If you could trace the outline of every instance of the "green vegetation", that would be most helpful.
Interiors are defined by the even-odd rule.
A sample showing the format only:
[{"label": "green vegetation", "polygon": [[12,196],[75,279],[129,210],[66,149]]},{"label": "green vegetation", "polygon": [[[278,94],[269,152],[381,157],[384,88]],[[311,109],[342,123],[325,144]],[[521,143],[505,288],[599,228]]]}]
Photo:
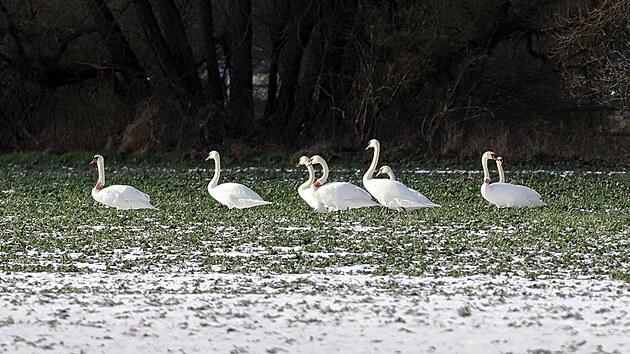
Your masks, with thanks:
[{"label": "green vegetation", "polygon": [[[630,279],[630,175],[626,172],[563,172],[573,168],[532,172],[508,171],[508,181],[530,186],[540,192],[548,207],[520,210],[497,210],[480,196],[481,173],[467,172],[440,173],[414,173],[414,169],[395,168],[400,180],[422,192],[443,207],[404,213],[375,208],[323,214],[310,210],[297,194],[296,188],[306,177],[305,169],[232,167],[225,168],[221,181],[243,182],[275,205],[244,210],[229,210],[211,199],[206,190],[213,166],[209,164],[188,165],[181,163],[174,168],[112,163],[106,163],[107,184],[130,184],[149,194],[159,211],[141,210],[119,211],[97,204],[89,194],[98,177],[95,168],[87,163],[70,167],[46,163],[5,163],[0,164],[0,270],[29,272],[48,271],[88,272],[97,269],[113,272],[172,272],[215,271],[231,273],[308,273],[353,272],[379,275],[394,274],[437,276],[496,275],[538,277],[576,277]],[[337,163],[331,165],[331,181],[351,181],[359,185],[364,166],[340,170]]]}]

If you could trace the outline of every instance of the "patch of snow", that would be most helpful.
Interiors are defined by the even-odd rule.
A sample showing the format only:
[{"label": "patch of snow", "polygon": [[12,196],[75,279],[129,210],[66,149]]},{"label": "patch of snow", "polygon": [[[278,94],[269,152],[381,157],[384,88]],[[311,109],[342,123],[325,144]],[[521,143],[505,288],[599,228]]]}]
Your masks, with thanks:
[{"label": "patch of snow", "polygon": [[456,278],[443,278],[344,274],[246,275],[214,273],[180,274],[101,273],[90,274],[50,273],[5,273],[0,280],[0,352],[97,352],[131,351],[141,353],[176,351],[187,352],[228,352],[232,351],[273,352],[442,352],[446,353],[547,351],[564,352],[630,351],[630,311],[630,284],[621,281],[566,279],[529,280],[524,278],[479,276]]}]

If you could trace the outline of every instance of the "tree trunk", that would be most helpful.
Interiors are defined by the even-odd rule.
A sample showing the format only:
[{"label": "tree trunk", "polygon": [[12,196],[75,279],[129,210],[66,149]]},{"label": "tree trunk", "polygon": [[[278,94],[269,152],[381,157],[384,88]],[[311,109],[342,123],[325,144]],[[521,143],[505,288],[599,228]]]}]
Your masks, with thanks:
[{"label": "tree trunk", "polygon": [[200,91],[201,87],[197,73],[197,70],[193,54],[183,22],[178,9],[173,0],[154,0],[154,4],[156,4],[159,14],[162,20],[162,32],[170,50],[173,56],[173,61],[186,91],[194,95]]},{"label": "tree trunk", "polygon": [[154,53],[159,64],[165,76],[173,82],[178,84],[180,82],[180,78],[170,50],[159,28],[159,26],[152,8],[148,0],[134,0],[133,3],[140,22],[142,26],[149,45]]},{"label": "tree trunk", "polygon": [[230,50],[229,57],[229,75],[230,81],[229,100],[231,113],[233,114],[232,127],[235,134],[247,134],[251,129],[251,125],[253,121],[253,101],[252,62],[252,36],[251,13],[251,0],[230,0],[230,18],[229,43]]},{"label": "tree trunk", "polygon": [[146,97],[148,85],[147,76],[142,66],[130,46],[115,19],[112,13],[103,0],[91,0],[93,6],[90,6],[90,12],[97,25],[97,31],[102,39],[115,67],[115,70],[120,72],[125,82],[124,85],[128,94],[136,100]]},{"label": "tree trunk", "polygon": [[20,68],[24,72],[30,71],[30,64],[23,46],[21,39],[18,34],[18,29],[14,19],[9,12],[2,2],[0,2],[0,11],[5,15],[7,23],[7,31],[14,44],[15,50],[16,50],[17,62]]},{"label": "tree trunk", "polygon": [[220,106],[224,99],[224,94],[221,80],[218,69],[218,63],[216,55],[216,43],[214,37],[213,19],[212,4],[210,0],[199,0],[200,14],[203,30],[205,45],[205,61],[208,78],[207,86],[206,90],[209,94],[211,105]]},{"label": "tree trunk", "polygon": [[[302,128],[307,127],[306,122],[311,119],[317,114],[318,102],[314,102],[314,92],[319,86],[322,70],[322,50],[320,38],[321,34],[321,30],[319,24],[313,28],[308,46],[304,50],[301,63],[300,76],[300,80],[296,92],[295,105],[292,111],[291,117],[288,123],[289,131],[295,134],[300,134],[302,139],[306,133],[310,139],[313,135],[308,130]],[[315,125],[321,129],[316,129],[312,133],[321,132],[322,125]],[[326,110],[334,112],[333,107],[325,107]]]},{"label": "tree trunk", "polygon": [[265,105],[264,117],[268,118],[275,110],[278,91],[278,74],[280,57],[280,53],[286,40],[287,26],[290,14],[290,4],[286,1],[276,1],[276,7],[278,10],[270,20],[269,31],[272,44],[270,62],[270,67],[268,77],[268,84],[266,106]]},{"label": "tree trunk", "polygon": [[281,71],[282,85],[280,89],[274,114],[273,125],[284,128],[282,135],[290,134],[289,125],[295,104],[299,79],[300,68],[304,50],[310,38],[316,19],[317,11],[311,8],[311,1],[299,1],[294,4],[295,8],[295,12],[292,16],[293,22],[290,26],[289,33],[294,33],[298,35],[289,36],[288,41],[285,45],[286,54],[285,55],[286,61],[282,67]]}]

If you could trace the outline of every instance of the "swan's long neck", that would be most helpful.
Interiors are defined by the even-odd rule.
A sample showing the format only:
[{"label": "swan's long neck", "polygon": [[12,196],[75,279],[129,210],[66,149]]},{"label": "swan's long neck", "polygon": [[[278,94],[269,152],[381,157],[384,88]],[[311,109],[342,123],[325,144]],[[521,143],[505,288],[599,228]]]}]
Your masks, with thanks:
[{"label": "swan's long neck", "polygon": [[208,189],[211,189],[217,186],[220,176],[221,166],[220,161],[220,157],[217,153],[217,155],[214,159],[215,163],[215,169],[213,177],[209,183],[208,185]]},{"label": "swan's long neck", "polygon": [[97,161],[97,163],[98,175],[99,175],[97,183],[97,187],[94,187],[98,190],[102,189],[105,184],[105,179],[104,160],[99,160],[101,161]]},{"label": "swan's long neck", "polygon": [[396,179],[394,174],[393,171],[389,170],[388,169],[387,173],[390,179],[391,180],[395,181]]},{"label": "swan's long neck", "polygon": [[502,165],[503,164],[498,161],[497,162],[497,167],[499,175],[499,183],[505,183],[505,178],[504,171]]},{"label": "swan's long neck", "polygon": [[363,181],[364,185],[367,181],[371,180],[374,173],[376,169],[378,163],[380,152],[380,146],[377,142],[374,147],[374,152],[372,161],[366,173],[364,174]]},{"label": "swan's long neck", "polygon": [[320,185],[325,184],[329,175],[329,168],[326,162],[322,159],[323,160],[318,160],[318,162],[322,167],[322,177],[317,180],[318,184]]},{"label": "swan's long neck", "polygon": [[482,165],[484,173],[484,183],[490,184],[490,181],[488,166],[488,162],[487,164],[488,159],[484,156],[482,156]]},{"label": "swan's long neck", "polygon": [[308,165],[307,167],[306,165],[309,175],[308,180],[299,186],[298,190],[304,190],[306,189],[314,182],[315,178],[314,168],[310,165]]}]

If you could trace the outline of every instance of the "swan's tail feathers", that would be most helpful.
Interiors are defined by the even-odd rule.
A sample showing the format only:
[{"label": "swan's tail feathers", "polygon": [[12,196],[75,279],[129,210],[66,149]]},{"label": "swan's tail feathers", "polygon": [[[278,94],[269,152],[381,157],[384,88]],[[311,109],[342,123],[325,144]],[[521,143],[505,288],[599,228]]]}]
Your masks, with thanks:
[{"label": "swan's tail feathers", "polygon": [[441,205],[433,202],[428,199],[425,200],[427,201],[420,202],[415,204],[423,205],[423,206],[428,208],[429,207],[441,207]]},{"label": "swan's tail feathers", "polygon": [[539,198],[533,198],[529,200],[531,204],[531,206],[545,206],[546,204]]},{"label": "swan's tail feathers", "polygon": [[407,200],[399,199],[394,199],[394,201],[387,206],[389,207],[398,210],[397,208],[402,208],[405,210],[412,210],[432,207],[441,206],[432,202],[420,203],[419,203]]},{"label": "swan's tail feathers", "polygon": [[138,205],[136,205],[131,209],[148,209],[159,210],[158,208],[153,205],[148,201],[145,202]]},{"label": "swan's tail feathers", "polygon": [[367,207],[380,206],[380,204],[370,199],[367,199],[359,201],[351,200],[347,203],[343,203],[344,205],[343,207],[339,207],[338,210],[346,210],[360,208]]},{"label": "swan's tail feathers", "polygon": [[367,207],[380,206],[380,204],[379,203],[372,200],[366,200],[366,201],[362,203],[357,207]]},{"label": "swan's tail feathers", "polygon": [[236,199],[238,200],[234,200],[233,207],[240,209],[243,209],[257,206],[266,205],[271,205],[274,203],[259,199]]}]

